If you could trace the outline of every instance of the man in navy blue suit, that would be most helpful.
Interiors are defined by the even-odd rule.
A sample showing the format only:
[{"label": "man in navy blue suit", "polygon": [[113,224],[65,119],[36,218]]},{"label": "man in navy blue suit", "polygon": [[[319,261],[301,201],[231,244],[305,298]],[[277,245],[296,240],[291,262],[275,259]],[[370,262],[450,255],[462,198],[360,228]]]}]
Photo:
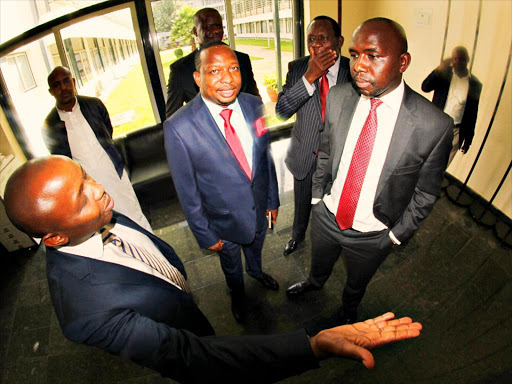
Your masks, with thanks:
[{"label": "man in navy blue suit", "polygon": [[215,337],[211,325],[196,305],[186,286],[186,273],[182,263],[170,246],[126,217],[113,211],[114,202],[103,187],[86,174],[79,164],[64,156],[52,156],[42,159],[31,160],[14,172],[6,186],[4,202],[8,216],[17,227],[34,237],[40,237],[46,248],[48,285],[55,312],[64,335],[70,340],[100,348],[157,371],[180,382],[266,383],[276,381],[318,366],[318,359],[336,355],[361,360],[366,367],[373,368],[374,360],[368,349],[395,341],[418,336],[422,326],[408,318],[391,320],[394,315],[390,313],[354,326],[339,327],[308,338],[304,329],[279,335],[267,336]]},{"label": "man in navy blue suit", "polygon": [[232,313],[239,323],[245,316],[243,269],[241,255],[242,247],[246,258],[246,270],[248,275],[256,279],[269,289],[278,290],[279,285],[271,276],[262,271],[261,252],[268,224],[266,217],[270,214],[272,223],[276,220],[279,204],[277,181],[274,164],[270,152],[270,136],[262,117],[262,102],[258,97],[240,92],[241,86],[240,66],[236,54],[223,42],[213,41],[202,46],[196,57],[196,71],[193,78],[200,89],[199,94],[164,123],[164,134],[167,157],[179,199],[190,227],[201,247],[218,252],[221,264],[232,299]]}]

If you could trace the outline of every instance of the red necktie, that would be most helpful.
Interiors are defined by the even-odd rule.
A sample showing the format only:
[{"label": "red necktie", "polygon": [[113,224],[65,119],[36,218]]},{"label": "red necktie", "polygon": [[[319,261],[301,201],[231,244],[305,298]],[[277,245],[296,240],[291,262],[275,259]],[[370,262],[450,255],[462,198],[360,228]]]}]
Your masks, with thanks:
[{"label": "red necktie", "polygon": [[377,130],[377,116],[376,109],[383,102],[377,98],[372,98],[370,112],[364,124],[356,144],[347,175],[340,199],[336,215],[336,220],[341,230],[344,230],[352,227],[354,217],[361,190],[372,152]]},{"label": "red necktie", "polygon": [[252,176],[250,167],[242,147],[240,140],[230,122],[230,118],[233,111],[230,109],[223,109],[220,115],[224,120],[224,124],[226,140],[228,144],[240,165],[250,180]]},{"label": "red necktie", "polygon": [[322,120],[324,123],[325,119],[325,109],[327,97],[329,89],[329,85],[327,77],[328,70],[323,75],[321,80],[320,87],[320,100],[321,104]]}]

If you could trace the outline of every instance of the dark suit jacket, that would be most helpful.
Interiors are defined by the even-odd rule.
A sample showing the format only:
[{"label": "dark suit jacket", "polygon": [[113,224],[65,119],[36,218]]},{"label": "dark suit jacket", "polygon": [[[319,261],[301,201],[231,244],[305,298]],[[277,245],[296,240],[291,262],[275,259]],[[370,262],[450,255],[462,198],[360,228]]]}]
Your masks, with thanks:
[{"label": "dark suit jacket", "polygon": [[[194,80],[193,75],[195,71],[195,57],[199,50],[195,50],[188,55],[172,63],[170,67],[170,72],[167,90],[166,117],[168,118],[186,103],[193,99],[198,94],[199,90]],[[239,63],[241,72],[242,82],[241,92],[248,93],[260,97],[259,91],[255,82],[250,59],[248,55],[242,52],[234,51],[237,56]]]},{"label": "dark suit jacket", "polygon": [[268,131],[258,138],[256,132],[255,121],[261,117],[263,105],[259,98],[250,94],[239,93],[238,100],[254,138],[251,181],[243,171],[214,120],[208,108],[199,94],[164,123],[164,132],[166,152],[177,193],[190,227],[201,247],[207,248],[217,243],[220,238],[240,244],[247,244],[253,241],[256,231],[264,223],[266,209],[277,209],[279,205],[277,182],[274,163],[270,153],[270,135]]},{"label": "dark suit jacket", "polygon": [[[473,138],[477,118],[479,102],[482,86],[481,82],[472,74],[469,80],[469,86],[466,104],[459,132],[459,149],[464,144],[469,149]],[[422,91],[427,92],[434,90],[434,94],[432,102],[442,110],[445,108],[453,72],[451,68],[440,73],[436,68],[422,83]]]},{"label": "dark suit jacket", "polygon": [[[77,100],[80,106],[81,111],[93,131],[99,142],[106,152],[112,161],[119,175],[121,175],[124,167],[123,160],[112,139],[113,130],[107,109],[100,99],[86,96],[77,96]],[[60,118],[57,109],[54,107],[46,118],[42,130],[42,135],[45,143],[50,153],[54,155],[63,155],[72,158],[65,123]]]},{"label": "dark suit jacket", "polygon": [[[203,337],[214,333],[208,321],[195,304],[191,295],[154,276],[119,265],[62,252],[56,249],[47,248],[47,275],[52,302],[63,333],[69,340],[98,347],[158,371],[164,376],[183,382],[195,383],[206,382],[247,382],[247,372],[251,372],[250,382],[267,382],[302,372],[317,365],[304,330],[273,336],[217,337]],[[186,276],[183,265],[170,246],[123,215],[114,213],[114,221],[139,231],[149,237],[169,261]]]},{"label": "dark suit jacket", "polygon": [[[301,180],[305,178],[314,166],[321,133],[324,127],[322,120],[319,86],[319,78],[314,84],[317,89],[311,97],[308,92],[302,79],[307,70],[310,56],[306,56],[290,62],[286,82],[276,104],[276,113],[282,118],[287,119],[296,113],[296,121],[292,130],[290,143],[285,160],[285,164],[296,179]],[[344,83],[350,81],[349,59],[341,56],[337,80],[337,84]]]},{"label": "dark suit jacket", "polygon": [[[386,225],[401,242],[407,240],[431,211],[440,191],[440,186],[450,153],[453,136],[453,120],[427,100],[405,85],[404,97],[396,123],[385,162],[378,184],[373,209],[375,217]],[[320,146],[317,168],[313,178],[313,198],[321,198],[330,191],[337,172],[352,119],[360,96],[351,82],[331,88],[327,99],[325,128]]]}]

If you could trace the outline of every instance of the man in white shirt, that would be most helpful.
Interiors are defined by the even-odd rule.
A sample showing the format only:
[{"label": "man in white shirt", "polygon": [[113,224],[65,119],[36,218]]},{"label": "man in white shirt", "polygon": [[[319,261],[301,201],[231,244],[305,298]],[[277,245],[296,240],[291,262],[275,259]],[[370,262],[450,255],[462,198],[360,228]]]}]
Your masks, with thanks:
[{"label": "man in white shirt", "polygon": [[32,236],[40,237],[46,248],[46,269],[51,299],[60,326],[65,337],[75,342],[97,347],[157,371],[163,376],[182,382],[264,383],[276,381],[318,367],[318,360],[332,356],[341,356],[359,360],[369,369],[375,363],[369,349],[395,341],[418,336],[422,326],[408,318],[394,320],[391,312],[355,326],[340,327],[309,337],[304,329],[276,335],[261,335],[230,337],[215,337],[213,329],[188,292],[185,269],[172,247],[124,216],[113,211],[116,202],[77,163],[63,156],[51,156],[26,162],[8,180],[5,193],[5,205],[8,216],[16,226]]},{"label": "man in white shirt", "polygon": [[59,66],[54,69],[48,77],[49,91],[56,100],[56,104],[45,120],[42,132],[44,140],[51,154],[56,154],[68,156],[79,162],[89,175],[105,186],[106,190],[116,199],[116,210],[129,217],[147,230],[153,231],[141,208],[127,173],[121,156],[113,143],[112,136],[113,130],[108,112],[100,99],[76,95],[76,82],[68,68]]},{"label": "man in white shirt", "polygon": [[304,239],[309,220],[311,209],[312,176],[315,170],[320,137],[324,127],[325,104],[329,88],[337,84],[344,83],[350,81],[349,60],[345,57],[341,56],[340,51],[344,41],[340,27],[336,21],[326,16],[317,16],[309,25],[307,31],[308,48],[310,55],[290,62],[286,82],[276,104],[276,114],[285,120],[296,114],[296,121],[293,128],[285,161],[287,167],[294,176],[294,216],[292,236],[286,245],[283,254],[287,255],[293,252]]},{"label": "man in white shirt", "polygon": [[331,320],[337,324],[353,323],[357,316],[357,308],[363,297],[367,286],[379,266],[391,251],[393,245],[399,245],[411,236],[430,212],[440,192],[440,185],[447,162],[451,145],[453,120],[405,84],[401,77],[410,64],[410,55],[407,51],[407,40],[403,28],[396,22],[382,17],[365,21],[354,32],[349,50],[351,75],[355,83],[337,85],[330,90],[327,102],[325,127],[319,148],[318,163],[313,179],[312,261],[309,278],[288,288],[287,293],[290,298],[322,287],[330,276],[333,267],[343,250],[347,267],[347,280],[343,294],[343,306]]},{"label": "man in white shirt", "polygon": [[446,113],[453,118],[454,122],[453,135],[453,144],[448,164],[450,164],[459,148],[463,155],[469,150],[474,134],[482,85],[478,79],[472,74],[468,70],[469,55],[466,48],[462,46],[458,46],[453,49],[451,58],[444,60],[439,67],[434,70],[422,83],[422,91],[427,92],[435,91],[432,102]]}]

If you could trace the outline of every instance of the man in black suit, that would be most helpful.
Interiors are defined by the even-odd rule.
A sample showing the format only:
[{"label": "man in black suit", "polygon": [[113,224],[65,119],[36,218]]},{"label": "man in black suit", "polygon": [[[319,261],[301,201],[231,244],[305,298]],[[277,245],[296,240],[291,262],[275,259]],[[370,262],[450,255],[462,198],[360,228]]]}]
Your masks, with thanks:
[{"label": "man in black suit", "polygon": [[284,255],[292,253],[303,239],[308,225],[311,209],[311,198],[312,176],[316,167],[317,152],[320,141],[320,136],[324,126],[325,105],[329,88],[337,84],[350,81],[349,60],[339,54],[344,41],[338,22],[327,16],[317,16],[308,27],[307,34],[308,48],[310,55],[290,62],[286,82],[276,104],[276,114],[282,118],[289,119],[293,114],[297,114],[285,162],[288,168],[294,177],[294,217],[292,237],[285,246]]},{"label": "man in black suit", "polygon": [[396,22],[382,17],[365,21],[354,32],[349,50],[351,75],[355,83],[337,85],[330,90],[326,108],[326,122],[319,149],[318,165],[313,178],[312,260],[309,278],[288,288],[287,294],[292,297],[323,286],[331,274],[334,265],[343,250],[346,259],[347,279],[343,294],[343,305],[332,320],[339,325],[355,321],[359,304],[371,279],[392,248],[409,239],[431,211],[440,191],[440,187],[451,147],[453,120],[424,98],[409,88],[402,80],[402,74],[408,68],[411,59],[407,49],[407,40],[403,28]]},{"label": "man in black suit", "polygon": [[427,92],[434,90],[433,103],[454,119],[454,125],[453,144],[448,164],[450,164],[459,149],[464,155],[469,150],[474,134],[478,111],[479,99],[482,88],[482,84],[474,75],[470,73],[467,67],[469,60],[469,55],[466,48],[462,46],[458,46],[453,49],[451,58],[444,60],[439,67],[432,71],[428,77],[422,82],[422,91]]},{"label": "man in black suit", "polygon": [[186,274],[183,264],[170,246],[123,215],[113,212],[114,200],[77,163],[63,156],[53,156],[29,161],[15,171],[6,184],[5,205],[8,216],[16,226],[32,236],[40,237],[47,250],[47,275],[51,298],[60,325],[65,336],[72,341],[98,347],[159,372],[165,377],[188,383],[218,382],[233,383],[264,383],[276,381],[318,366],[318,359],[337,355],[359,360],[368,368],[373,367],[374,361],[369,349],[395,341],[418,336],[422,326],[408,318],[393,320],[394,315],[389,313],[363,323],[324,331],[310,338],[303,330],[268,336],[215,337],[212,327],[193,301],[186,284]]},{"label": "man in black suit", "polygon": [[[167,90],[166,117],[168,118],[186,103],[193,99],[198,94],[199,89],[194,80],[193,75],[195,71],[195,58],[198,52],[197,49],[170,65],[170,73]],[[203,8],[194,15],[194,24],[193,33],[197,38],[199,46],[211,41],[222,41],[224,33],[221,15],[215,8]],[[238,59],[240,67],[242,79],[242,85],[241,92],[249,93],[259,97],[260,95],[255,81],[249,56],[244,53],[234,51]]]}]

